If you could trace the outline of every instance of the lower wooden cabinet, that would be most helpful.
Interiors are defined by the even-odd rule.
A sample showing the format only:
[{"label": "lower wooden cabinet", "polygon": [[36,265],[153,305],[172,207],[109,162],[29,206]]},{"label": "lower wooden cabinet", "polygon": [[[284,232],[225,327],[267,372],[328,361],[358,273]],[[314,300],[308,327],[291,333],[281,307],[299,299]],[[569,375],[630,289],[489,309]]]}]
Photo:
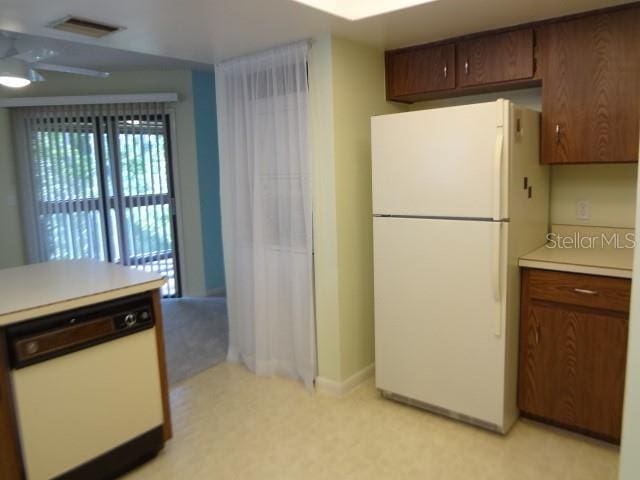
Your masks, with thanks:
[{"label": "lower wooden cabinet", "polygon": [[8,354],[4,330],[0,329],[0,479],[5,480],[19,480],[24,478],[24,473],[19,443],[12,388],[8,360]]},{"label": "lower wooden cabinet", "polygon": [[[617,443],[620,439],[625,376],[628,323],[628,300],[626,311],[621,311],[619,300],[630,296],[630,280],[530,269],[524,269],[521,320],[518,405],[523,415]],[[545,282],[549,288],[535,288]],[[550,290],[556,292],[556,299],[549,295]],[[607,305],[609,296],[612,306]],[[595,298],[598,306],[593,308]]]}]

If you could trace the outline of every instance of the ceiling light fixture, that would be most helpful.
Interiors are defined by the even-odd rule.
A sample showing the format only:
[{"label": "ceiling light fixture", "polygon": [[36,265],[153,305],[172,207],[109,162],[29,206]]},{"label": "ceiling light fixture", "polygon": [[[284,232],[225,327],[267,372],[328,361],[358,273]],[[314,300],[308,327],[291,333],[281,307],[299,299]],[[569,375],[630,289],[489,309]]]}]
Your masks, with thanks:
[{"label": "ceiling light fixture", "polygon": [[293,0],[311,7],[351,21],[359,20],[423,4],[432,2],[437,0],[379,0],[375,1],[367,0]]},{"label": "ceiling light fixture", "polygon": [[0,85],[1,85],[11,88],[22,88],[28,86],[31,82],[29,69],[25,63],[25,62],[15,59],[2,59],[0,62]]}]

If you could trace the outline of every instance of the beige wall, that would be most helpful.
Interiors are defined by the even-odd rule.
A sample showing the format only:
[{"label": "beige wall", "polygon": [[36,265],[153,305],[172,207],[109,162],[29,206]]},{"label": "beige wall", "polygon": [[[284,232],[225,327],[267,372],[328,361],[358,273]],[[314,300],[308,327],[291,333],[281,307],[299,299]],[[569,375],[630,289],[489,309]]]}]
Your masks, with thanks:
[{"label": "beige wall", "polygon": [[339,380],[341,376],[340,323],[338,291],[338,266],[337,225],[334,130],[332,48],[332,40],[329,34],[314,40],[310,53],[309,69],[310,133],[313,173],[314,259],[317,353],[319,375],[324,378]]},{"label": "beige wall", "polygon": [[[597,226],[624,227],[634,228],[636,198],[637,164],[613,164],[611,165],[564,165],[552,167],[551,182],[551,221],[556,224],[577,224]],[[581,200],[589,200],[591,205],[590,219],[586,221],[576,219],[576,203]]]},{"label": "beige wall", "polygon": [[385,102],[384,66],[383,55],[381,51],[340,39],[333,38],[333,88],[337,210],[339,278],[339,299],[341,322],[342,379],[346,379],[374,362],[373,329],[373,269],[370,116],[402,111],[404,107]]},{"label": "beige wall", "polygon": [[420,102],[408,105],[408,110],[420,110],[428,108],[437,108],[460,105],[475,103],[488,102],[501,98],[507,99],[526,107],[539,111],[541,110],[541,88],[533,88],[531,89],[526,89],[509,91],[465,96]]},{"label": "beige wall", "polygon": [[[55,96],[104,94],[122,94],[168,92],[178,92],[179,101],[176,107],[176,136],[175,140],[177,157],[174,161],[177,190],[180,250],[182,265],[183,294],[197,296],[205,294],[200,208],[198,185],[191,71],[180,71],[160,71],[116,72],[107,79],[100,79],[55,73],[47,73],[45,82],[35,83],[25,89],[13,90],[3,88],[0,92],[0,97]],[[7,165],[14,160],[7,160],[10,153],[0,146],[0,165]],[[0,221],[6,220],[3,214]],[[9,241],[3,238],[2,243]],[[4,211],[0,208],[0,214]]]},{"label": "beige wall", "polygon": [[0,268],[7,268],[24,264],[24,257],[19,208],[17,202],[18,195],[16,173],[13,158],[9,111],[8,109],[0,108]]},{"label": "beige wall", "polygon": [[400,111],[405,108],[386,102],[384,98],[384,65],[382,51],[334,37],[325,36],[315,40],[312,50],[310,80],[312,150],[314,166],[314,230],[316,281],[316,317],[318,345],[319,377],[339,382],[343,381],[372,364],[374,360],[373,331],[372,215],[371,204],[370,116]]},{"label": "beige wall", "polygon": [[[433,108],[505,98],[534,109],[540,110],[540,88],[425,102],[408,106],[384,101],[384,68],[382,51],[326,35],[315,40],[311,51],[310,74],[310,110],[312,153],[314,166],[314,231],[317,339],[319,372],[321,378],[341,382],[373,363],[373,298],[370,145],[370,129],[369,118],[373,115],[427,108]],[[633,227],[636,167],[632,165],[585,166],[558,166],[552,168],[551,219],[555,223],[575,223],[575,201],[587,199],[591,201],[591,220],[584,224]]]},{"label": "beige wall", "polygon": [[[637,165],[613,164],[611,165],[565,165],[551,166],[550,222],[556,224],[576,224],[597,226],[634,227],[636,186],[637,180]],[[541,111],[541,88],[530,89],[437,100],[417,103],[410,106],[410,110],[415,110],[489,101],[499,98],[506,98],[514,102]],[[576,218],[576,203],[581,200],[589,200],[591,205],[590,219],[585,221]]]}]

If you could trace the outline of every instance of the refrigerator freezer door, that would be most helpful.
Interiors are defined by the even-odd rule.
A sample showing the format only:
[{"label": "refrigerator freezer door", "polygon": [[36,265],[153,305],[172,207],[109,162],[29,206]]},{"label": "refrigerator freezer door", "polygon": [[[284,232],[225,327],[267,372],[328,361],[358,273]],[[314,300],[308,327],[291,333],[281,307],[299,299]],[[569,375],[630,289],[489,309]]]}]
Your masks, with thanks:
[{"label": "refrigerator freezer door", "polygon": [[373,214],[394,215],[504,219],[508,217],[506,201],[506,180],[508,176],[508,150],[506,146],[509,103],[503,100],[493,102],[372,117],[372,142]]},{"label": "refrigerator freezer door", "polygon": [[[505,240],[508,234],[508,223],[495,222],[375,217],[374,222],[375,334],[376,358],[376,383],[378,388],[477,420],[482,424],[500,431],[504,429],[505,353],[505,338],[502,326],[505,310]],[[493,255],[497,250],[500,255],[500,260]]]}]

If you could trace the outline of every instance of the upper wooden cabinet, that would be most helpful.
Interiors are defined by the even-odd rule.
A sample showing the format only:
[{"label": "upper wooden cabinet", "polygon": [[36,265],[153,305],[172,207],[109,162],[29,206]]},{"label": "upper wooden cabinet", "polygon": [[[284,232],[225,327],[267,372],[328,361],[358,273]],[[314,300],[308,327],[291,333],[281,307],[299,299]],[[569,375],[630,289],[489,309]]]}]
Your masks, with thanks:
[{"label": "upper wooden cabinet", "polygon": [[502,33],[485,35],[461,41],[457,45],[457,78],[459,87],[465,87],[532,78],[534,74],[534,36],[532,27],[527,29],[515,30]]},{"label": "upper wooden cabinet", "polygon": [[640,98],[640,8],[632,8],[541,25],[537,31],[543,87],[542,92],[542,134],[541,163],[583,163],[638,162]]},{"label": "upper wooden cabinet", "polygon": [[532,86],[540,81],[535,74],[534,49],[534,32],[531,27],[498,33],[494,33],[440,43],[390,51],[385,52],[386,68],[387,96],[389,100],[411,103],[416,101],[482,92]]},{"label": "upper wooden cabinet", "polygon": [[403,100],[425,93],[455,88],[455,48],[453,44],[444,45],[412,49],[395,53],[387,53],[386,58],[387,80],[388,97]]},{"label": "upper wooden cabinet", "polygon": [[640,124],[640,4],[634,3],[557,19],[546,20],[514,28],[451,39],[435,44],[386,51],[387,99],[409,103],[430,99],[542,86],[541,164],[637,162]]}]

